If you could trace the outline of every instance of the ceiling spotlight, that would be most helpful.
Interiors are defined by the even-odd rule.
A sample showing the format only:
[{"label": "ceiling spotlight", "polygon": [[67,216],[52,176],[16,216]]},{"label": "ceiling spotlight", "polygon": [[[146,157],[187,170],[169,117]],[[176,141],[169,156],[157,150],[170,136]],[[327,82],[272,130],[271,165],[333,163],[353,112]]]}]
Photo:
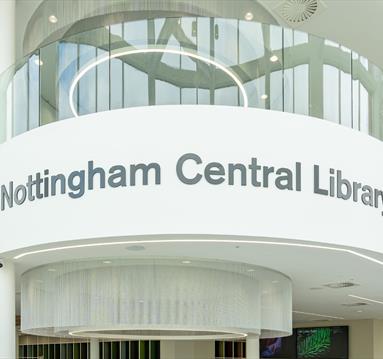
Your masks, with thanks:
[{"label": "ceiling spotlight", "polygon": [[270,57],[270,61],[273,62],[273,63],[278,61],[279,59],[277,55],[273,55]]},{"label": "ceiling spotlight", "polygon": [[191,264],[191,261],[187,260],[183,260],[182,263],[183,264]]},{"label": "ceiling spotlight", "polygon": [[268,99],[268,95],[267,94],[263,94],[262,96],[261,94],[261,99],[263,100],[267,100]]},{"label": "ceiling spotlight", "polygon": [[56,272],[56,269],[52,268],[50,268],[49,267],[48,272]]},{"label": "ceiling spotlight", "polygon": [[108,260],[103,261],[104,264],[111,264],[112,262]]},{"label": "ceiling spotlight", "polygon": [[54,15],[53,14],[48,17],[48,21],[53,24],[56,24],[58,22],[58,18]]},{"label": "ceiling spotlight", "polygon": [[247,12],[244,17],[246,19],[244,20],[250,21],[254,19],[254,16],[252,12]]},{"label": "ceiling spotlight", "polygon": [[256,270],[251,268],[246,270],[248,271],[246,272],[253,272]]},{"label": "ceiling spotlight", "polygon": [[38,66],[42,66],[43,65],[43,61],[38,58],[37,57],[34,61],[34,63]]},{"label": "ceiling spotlight", "polygon": [[357,313],[362,313],[363,311],[362,310],[358,310]]}]

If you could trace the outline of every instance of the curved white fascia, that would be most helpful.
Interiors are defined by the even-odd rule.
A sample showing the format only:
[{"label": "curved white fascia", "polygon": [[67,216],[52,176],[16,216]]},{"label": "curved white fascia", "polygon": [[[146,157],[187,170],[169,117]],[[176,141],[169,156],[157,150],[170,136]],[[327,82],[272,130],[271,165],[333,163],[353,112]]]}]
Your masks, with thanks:
[{"label": "curved white fascia", "polygon": [[[20,250],[17,254],[31,252],[19,249],[33,246],[58,243],[75,240],[162,234],[191,235],[231,235],[251,237],[278,238],[289,244],[291,239],[309,243],[326,243],[329,248],[339,246],[355,247],[383,253],[381,235],[383,228],[382,206],[378,197],[378,207],[364,205],[360,197],[353,201],[314,193],[314,166],[318,166],[321,189],[328,189],[331,169],[342,171],[342,178],[383,190],[383,168],[379,166],[383,145],[380,141],[358,132],[323,121],[292,114],[256,109],[213,106],[162,106],[128,109],[99,113],[57,123],[34,130],[18,137],[0,147],[0,184],[8,188],[11,180],[15,187],[25,185],[30,175],[49,170],[48,176],[62,174],[67,180],[73,171],[88,171],[88,162],[93,161],[94,167],[101,167],[107,172],[116,165],[125,167],[129,178],[125,186],[99,188],[97,174],[94,189],[85,191],[78,199],[69,198],[68,193],[24,202],[0,212],[0,226],[4,240],[0,241],[0,253]],[[275,183],[276,174],[270,174],[268,187],[256,187],[251,182],[251,171],[246,172],[246,185],[242,185],[237,171],[233,185],[228,185],[228,164],[242,164],[248,169],[253,157],[258,159],[257,165],[289,169],[293,172],[292,190],[278,188]],[[143,186],[139,174],[135,186],[130,183],[129,166],[156,163],[160,168],[160,183],[155,185],[156,177],[149,174],[149,185]],[[196,184],[184,184],[177,175],[177,163],[183,155],[194,152],[202,161],[202,165],[189,158],[182,168],[184,175],[190,179],[200,172],[204,177]],[[208,183],[203,171],[210,162],[220,162],[226,171],[222,185]],[[301,174],[301,183],[296,182],[299,170]],[[211,173],[211,179],[221,178]]]}]

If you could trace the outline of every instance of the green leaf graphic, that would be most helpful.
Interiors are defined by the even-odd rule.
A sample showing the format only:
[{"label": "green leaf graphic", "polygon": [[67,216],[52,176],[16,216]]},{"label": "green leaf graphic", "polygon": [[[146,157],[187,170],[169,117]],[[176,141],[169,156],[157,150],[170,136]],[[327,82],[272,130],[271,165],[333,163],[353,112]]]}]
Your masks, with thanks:
[{"label": "green leaf graphic", "polygon": [[298,356],[301,358],[315,358],[324,353],[330,348],[331,342],[331,328],[318,328],[317,330],[313,331],[313,333],[305,337],[305,338],[298,342]]}]

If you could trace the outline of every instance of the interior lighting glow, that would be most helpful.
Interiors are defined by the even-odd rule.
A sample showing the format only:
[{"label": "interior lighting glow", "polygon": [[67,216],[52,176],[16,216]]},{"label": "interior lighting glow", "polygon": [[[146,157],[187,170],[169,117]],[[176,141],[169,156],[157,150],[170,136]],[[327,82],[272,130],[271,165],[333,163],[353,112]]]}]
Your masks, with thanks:
[{"label": "interior lighting glow", "polygon": [[249,21],[253,20],[254,16],[252,12],[247,12],[244,17],[245,19],[245,20]]},{"label": "interior lighting glow", "polygon": [[38,58],[37,57],[34,61],[34,63],[38,66],[43,66],[44,62],[43,64],[43,61]]},{"label": "interior lighting glow", "polygon": [[48,17],[48,21],[53,24],[56,24],[58,22],[58,18],[54,15],[53,14]]},{"label": "interior lighting glow", "polygon": [[277,57],[279,56],[274,55],[270,57],[270,61],[274,63],[275,62],[277,62],[279,58]]},{"label": "interior lighting glow", "polygon": [[114,53],[110,55],[107,53],[103,56],[87,65],[82,69],[79,72],[74,79],[70,87],[69,96],[69,106],[74,117],[79,117],[74,104],[74,95],[75,89],[81,79],[91,70],[97,66],[112,59],[124,56],[124,57],[135,54],[156,53],[163,53],[187,56],[214,66],[229,76],[236,84],[239,88],[243,98],[243,107],[248,107],[248,97],[245,88],[241,81],[233,71],[216,61],[206,57],[196,54],[196,53],[178,49],[148,48],[143,49],[131,49]]},{"label": "interior lighting glow", "polygon": [[376,300],[358,296],[356,295],[350,295],[352,294],[348,295],[350,297],[363,300],[378,304],[383,304],[383,301]]},{"label": "interior lighting glow", "polygon": [[292,313],[305,315],[312,316],[325,318],[336,319],[343,320],[346,318],[333,316],[327,315],[326,315],[315,313],[306,312],[298,311],[292,311],[294,312]]}]

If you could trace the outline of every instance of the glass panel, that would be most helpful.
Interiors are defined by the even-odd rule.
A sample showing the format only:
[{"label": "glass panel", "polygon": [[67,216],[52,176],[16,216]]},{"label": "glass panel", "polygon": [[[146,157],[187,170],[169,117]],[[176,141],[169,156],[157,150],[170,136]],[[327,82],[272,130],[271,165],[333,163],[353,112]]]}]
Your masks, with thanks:
[{"label": "glass panel", "polygon": [[129,342],[126,341],[121,343],[121,359],[127,359],[131,358],[129,356],[130,352],[129,347]]},{"label": "glass panel", "polygon": [[131,341],[130,344],[130,359],[139,359],[139,342],[137,341]]},{"label": "glass panel", "polygon": [[111,358],[114,359],[120,359],[120,342],[112,342],[111,345]]},{"label": "glass panel", "polygon": [[[62,73],[56,71],[58,65],[60,69],[60,48],[58,43],[54,43],[40,49],[40,59],[42,63],[40,67],[40,121],[41,125],[47,124],[57,120],[57,104],[59,99],[57,97],[57,75]],[[68,83],[73,78],[74,72],[64,77]],[[72,61],[76,63],[77,54],[76,52]],[[68,103],[68,96],[67,101]]]},{"label": "glass panel", "polygon": [[140,341],[140,351],[139,358],[142,359],[149,359],[149,341]]},{"label": "glass panel", "polygon": [[[73,117],[73,114],[70,108],[69,103],[69,92],[72,81],[78,71],[78,63],[77,59],[78,53],[78,46],[76,43],[66,42],[61,42],[58,49],[59,53],[58,67],[59,97],[58,112],[58,116],[59,120]],[[78,111],[78,91],[76,87],[74,94],[73,100],[76,105],[76,111]]]},{"label": "glass panel", "polygon": [[73,359],[80,359],[80,345],[79,343],[75,343],[74,345],[73,343]]},{"label": "glass panel", "polygon": [[28,90],[29,98],[28,111],[29,111],[28,115],[29,129],[35,128],[39,126],[39,122],[40,106],[39,102],[40,84],[40,68],[43,64],[38,53],[30,57],[28,67],[29,67],[28,78]]},{"label": "glass panel", "polygon": [[150,344],[150,359],[159,359],[161,358],[160,353],[160,341],[151,341]]},{"label": "glass panel", "polygon": [[13,135],[15,136],[25,132],[28,130],[28,62],[16,71],[14,76],[13,83],[13,97],[14,101],[13,106],[14,119],[13,130]]},{"label": "glass panel", "polygon": [[227,341],[223,342],[225,343],[225,358],[233,358],[233,342],[231,341]]},{"label": "glass panel", "polygon": [[339,123],[339,70],[332,66],[324,65],[323,70],[323,99],[324,109],[323,111],[324,119],[335,122]]}]

